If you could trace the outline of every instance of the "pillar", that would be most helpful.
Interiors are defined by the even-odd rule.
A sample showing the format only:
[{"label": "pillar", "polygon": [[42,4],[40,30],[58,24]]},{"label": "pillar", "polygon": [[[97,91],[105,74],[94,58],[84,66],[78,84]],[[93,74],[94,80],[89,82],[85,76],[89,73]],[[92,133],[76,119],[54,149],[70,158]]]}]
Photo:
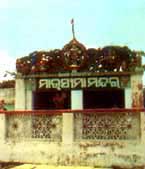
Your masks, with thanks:
[{"label": "pillar", "polygon": [[33,93],[33,87],[35,86],[34,81],[33,79],[30,79],[26,80],[26,84],[25,82],[26,88],[26,104],[25,102],[26,106],[26,110],[32,110],[33,105],[32,104],[33,96],[32,91]]},{"label": "pillar", "polygon": [[[72,113],[63,113],[63,138],[62,136],[63,143],[68,144],[72,144],[74,140],[74,114]],[[73,110],[78,109],[82,109],[83,107],[83,94],[82,90],[72,90],[71,93],[71,109]]]},{"label": "pillar", "polygon": [[[131,80],[132,96],[132,108],[137,108],[141,109],[144,108],[143,95],[143,82],[142,77],[143,79],[143,74],[139,73],[141,74],[136,74],[131,76]],[[141,142],[145,144],[145,112],[139,112],[140,114],[140,132]]]},{"label": "pillar", "polygon": [[131,88],[125,88],[125,108],[131,108],[132,106],[132,98],[131,100],[132,96],[132,92]]},{"label": "pillar", "polygon": [[135,108],[142,108],[144,107],[143,102],[143,84],[142,77],[143,79],[143,74],[139,73],[141,74],[135,74],[131,76],[131,81],[132,97],[132,107]]},{"label": "pillar", "polygon": [[5,114],[0,114],[0,142],[4,142],[5,141],[6,133],[6,123]]},{"label": "pillar", "polygon": [[25,105],[26,101],[26,95],[25,84],[25,80],[23,79],[16,79],[16,83],[15,90],[16,94],[15,92],[15,110],[25,110],[26,108],[26,103]]},{"label": "pillar", "polygon": [[140,114],[141,116],[140,120],[141,124],[140,126],[141,130],[141,141],[145,146],[145,112],[141,112]]}]

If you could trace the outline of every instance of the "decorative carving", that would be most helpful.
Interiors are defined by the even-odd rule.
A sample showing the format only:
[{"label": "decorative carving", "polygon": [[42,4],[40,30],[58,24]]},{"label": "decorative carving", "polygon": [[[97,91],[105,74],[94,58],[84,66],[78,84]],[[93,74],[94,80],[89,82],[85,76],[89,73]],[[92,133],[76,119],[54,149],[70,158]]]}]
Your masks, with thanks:
[{"label": "decorative carving", "polygon": [[29,138],[31,137],[31,127],[30,129],[31,123],[31,115],[8,115],[7,118],[7,137],[12,139]]},{"label": "decorative carving", "polygon": [[123,87],[129,87],[130,85],[130,77],[128,76],[122,76],[121,78],[120,76],[121,87],[125,88]]},{"label": "decorative carving", "polygon": [[58,116],[46,115],[8,115],[7,118],[7,137],[13,139],[26,139],[30,138],[35,139],[46,139],[57,140],[61,140],[62,132],[62,120],[61,116],[57,115]]},{"label": "decorative carving", "polygon": [[107,46],[101,49],[99,48],[98,50],[94,49],[88,49],[89,60],[91,57],[92,59],[91,64],[89,69],[93,71],[106,72],[113,72],[126,71],[130,70],[128,69],[129,61],[129,52],[131,55],[131,51],[126,47],[112,46]]},{"label": "decorative carving", "polygon": [[87,56],[85,47],[81,44],[75,39],[73,39],[69,44],[65,45],[62,51],[64,61],[64,65],[66,69],[70,69],[71,70],[75,69],[79,69],[84,66],[85,62],[86,64]]},{"label": "decorative carving", "polygon": [[144,107],[143,94],[143,87],[140,81],[140,84],[138,81],[134,80],[132,82],[133,85],[132,86],[133,91],[132,98],[133,98],[132,101],[132,107],[137,108],[143,108]]},{"label": "decorative carving", "polygon": [[[100,113],[94,114],[96,113],[93,113],[89,114],[84,114],[81,121],[82,122],[76,123],[78,124],[75,130],[76,134],[76,139],[80,139],[80,138],[77,133],[82,133],[82,139],[90,140],[119,140],[138,139],[139,137],[139,115],[134,113]],[[80,116],[76,117],[75,116],[76,122],[78,121],[77,118],[80,121]]]},{"label": "decorative carving", "polygon": [[62,134],[61,129],[62,131],[61,120],[62,120],[60,116],[54,116],[56,117],[52,116],[42,115],[43,116],[38,115],[34,115],[32,118],[32,138],[50,139],[57,140],[61,140],[61,132]]},{"label": "decorative carving", "polygon": [[138,52],[132,51],[127,47],[113,46],[107,46],[101,49],[95,49],[91,48],[86,50],[85,46],[80,43],[74,38],[74,39],[64,46],[64,48],[60,50],[58,49],[53,50],[49,51],[44,51],[34,52],[32,53],[28,56],[17,59],[16,64],[17,72],[21,73],[25,75],[46,72],[53,73],[64,72],[74,70],[80,71],[105,72],[121,72],[128,71],[130,72],[135,71],[139,71],[143,70],[143,66],[141,64],[141,56],[138,56]]}]

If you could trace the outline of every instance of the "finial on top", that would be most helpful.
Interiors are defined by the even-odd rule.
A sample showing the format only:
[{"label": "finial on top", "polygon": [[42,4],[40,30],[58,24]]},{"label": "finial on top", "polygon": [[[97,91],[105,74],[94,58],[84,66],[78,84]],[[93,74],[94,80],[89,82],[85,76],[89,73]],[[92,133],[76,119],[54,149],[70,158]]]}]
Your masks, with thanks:
[{"label": "finial on top", "polygon": [[75,39],[75,35],[74,24],[74,19],[73,18],[71,19],[72,29],[73,39]]}]

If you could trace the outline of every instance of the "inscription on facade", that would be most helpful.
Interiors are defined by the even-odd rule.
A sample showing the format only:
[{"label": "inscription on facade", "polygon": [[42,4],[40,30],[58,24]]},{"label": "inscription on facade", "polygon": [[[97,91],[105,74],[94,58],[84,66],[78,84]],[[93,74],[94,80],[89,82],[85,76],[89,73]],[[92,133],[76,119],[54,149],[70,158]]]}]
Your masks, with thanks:
[{"label": "inscription on facade", "polygon": [[89,88],[95,88],[112,87],[120,87],[119,77],[87,77],[83,78],[79,77],[76,78],[55,78],[43,79],[39,79],[38,84],[38,89],[55,89],[59,90],[61,89],[65,89],[72,88],[70,89]]}]

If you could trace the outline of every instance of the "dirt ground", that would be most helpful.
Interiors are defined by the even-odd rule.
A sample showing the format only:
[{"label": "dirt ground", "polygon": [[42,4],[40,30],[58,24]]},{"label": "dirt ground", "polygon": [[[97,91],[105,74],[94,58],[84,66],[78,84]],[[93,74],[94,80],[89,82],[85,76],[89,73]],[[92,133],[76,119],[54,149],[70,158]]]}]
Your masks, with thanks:
[{"label": "dirt ground", "polygon": [[[81,166],[57,166],[53,165],[39,164],[23,164],[10,162],[6,163],[2,162],[2,164],[0,161],[0,169],[75,169],[73,168],[78,169],[94,169],[93,167]],[[98,167],[97,169],[99,169]]]},{"label": "dirt ground", "polygon": [[0,169],[10,169],[17,166],[21,165],[23,164],[11,162],[0,162]]}]

